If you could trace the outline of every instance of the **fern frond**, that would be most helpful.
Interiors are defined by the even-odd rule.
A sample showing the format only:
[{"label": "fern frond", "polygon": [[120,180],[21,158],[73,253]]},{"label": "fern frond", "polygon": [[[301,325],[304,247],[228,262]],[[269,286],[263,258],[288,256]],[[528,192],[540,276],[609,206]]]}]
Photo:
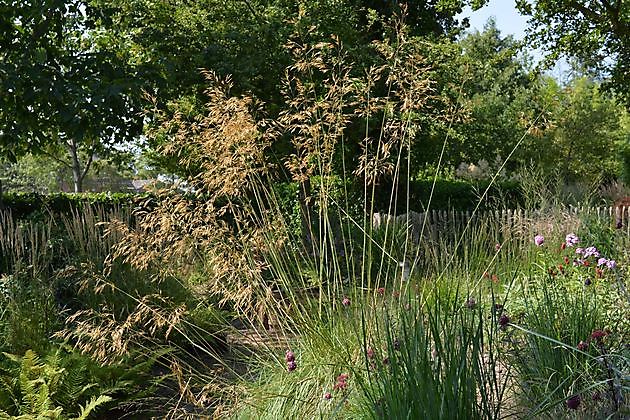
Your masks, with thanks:
[{"label": "fern frond", "polygon": [[85,406],[81,406],[81,411],[79,416],[74,420],[83,420],[87,419],[91,412],[99,406],[108,402],[112,400],[112,398],[106,395],[102,395],[98,397],[93,397]]}]

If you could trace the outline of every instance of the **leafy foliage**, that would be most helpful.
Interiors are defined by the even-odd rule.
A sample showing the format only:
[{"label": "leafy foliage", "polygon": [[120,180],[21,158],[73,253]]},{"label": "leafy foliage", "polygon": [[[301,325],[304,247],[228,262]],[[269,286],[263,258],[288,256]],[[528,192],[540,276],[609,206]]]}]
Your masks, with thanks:
[{"label": "leafy foliage", "polygon": [[[139,96],[133,68],[124,60],[124,53],[116,49],[118,43],[96,28],[90,2],[82,1],[37,0],[32,2],[11,1],[0,6],[0,26],[2,30],[0,61],[0,84],[4,93],[0,103],[0,118],[3,128],[0,134],[0,151],[12,160],[26,152],[47,153],[72,170],[77,191],[81,191],[81,183],[88,171],[95,156],[105,157],[116,152],[115,146],[134,137],[142,127],[137,101]],[[79,162],[85,156],[85,163]],[[69,159],[60,158],[65,154]]]},{"label": "leafy foliage", "polygon": [[611,1],[601,0],[594,1],[552,0],[517,0],[517,6],[521,13],[530,17],[529,39],[534,47],[541,47],[551,53],[550,61],[564,54],[579,59],[586,67],[604,71],[611,76],[610,84],[617,93],[625,97],[626,106],[630,106],[630,97],[628,97],[630,52],[630,5],[624,0]]},{"label": "leafy foliage", "polygon": [[93,379],[88,376],[88,364],[85,358],[72,357],[61,347],[42,360],[34,351],[28,350],[22,357],[4,353],[0,363],[0,418],[18,418],[22,419],[35,418],[68,419],[85,419],[101,406],[111,402],[112,398],[99,392],[99,384],[87,382]]}]

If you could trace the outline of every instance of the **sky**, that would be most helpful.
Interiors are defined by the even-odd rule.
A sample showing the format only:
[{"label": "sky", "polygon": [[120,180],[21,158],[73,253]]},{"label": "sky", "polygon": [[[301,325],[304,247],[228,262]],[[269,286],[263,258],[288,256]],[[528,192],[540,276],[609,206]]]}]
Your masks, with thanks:
[{"label": "sky", "polygon": [[470,30],[476,29],[482,31],[485,24],[490,17],[495,17],[498,29],[505,35],[511,34],[517,39],[521,39],[524,37],[527,24],[527,18],[518,14],[516,9],[514,0],[490,0],[486,6],[474,12],[468,6],[464,11],[461,16],[470,18]]},{"label": "sky", "polygon": [[[516,9],[515,0],[490,0],[487,5],[474,12],[468,6],[458,18],[469,17],[470,23],[469,31],[477,30],[482,31],[485,24],[489,18],[494,17],[496,21],[496,26],[500,30],[502,35],[513,35],[515,39],[520,40],[524,38],[527,25],[527,17],[521,16]],[[560,60],[556,65],[549,73],[561,80],[563,72],[568,70],[569,67],[565,60]],[[540,51],[528,51],[536,63],[543,57]]]}]

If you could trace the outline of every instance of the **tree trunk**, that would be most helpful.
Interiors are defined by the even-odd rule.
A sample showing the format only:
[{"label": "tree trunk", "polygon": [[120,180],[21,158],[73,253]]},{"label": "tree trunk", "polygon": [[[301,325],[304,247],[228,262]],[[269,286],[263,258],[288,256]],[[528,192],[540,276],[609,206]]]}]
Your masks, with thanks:
[{"label": "tree trunk", "polygon": [[4,209],[3,197],[3,193],[2,182],[0,179],[0,210]]},{"label": "tree trunk", "polygon": [[72,139],[68,145],[68,147],[71,159],[74,188],[75,193],[83,192],[83,180],[84,176],[80,163],[78,155],[77,145],[75,141]]}]

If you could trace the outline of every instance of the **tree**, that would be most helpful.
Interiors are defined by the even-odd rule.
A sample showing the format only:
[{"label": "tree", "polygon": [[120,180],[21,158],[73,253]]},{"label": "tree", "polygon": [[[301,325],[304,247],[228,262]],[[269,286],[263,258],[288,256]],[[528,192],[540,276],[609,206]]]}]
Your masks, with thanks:
[{"label": "tree", "polygon": [[[359,75],[375,61],[372,41],[384,38],[384,28],[379,19],[386,20],[401,9],[398,1],[388,2],[377,0],[351,0],[343,2],[335,0],[142,0],[93,0],[107,18],[100,21],[101,27],[115,38],[126,40],[131,60],[142,64],[146,78],[144,88],[154,96],[155,110],[170,116],[178,112],[191,117],[200,117],[204,110],[204,92],[208,85],[198,69],[211,70],[224,77],[230,75],[234,84],[233,94],[252,94],[265,103],[266,115],[277,117],[286,107],[281,90],[286,68],[292,64],[292,57],[286,46],[292,36],[298,32],[304,42],[310,45],[330,41],[333,34],[341,41]],[[413,28],[412,35],[438,38],[456,33],[467,22],[458,22],[455,17],[465,5],[481,6],[487,0],[430,0],[422,2],[409,2],[407,24]],[[154,154],[160,164],[172,171],[178,171],[176,162],[166,160],[161,156]],[[163,140],[162,136],[150,137],[150,142],[155,149]]]},{"label": "tree", "polygon": [[403,4],[407,14],[407,22],[410,29],[410,33],[414,35],[439,37],[442,36],[454,37],[460,34],[460,31],[468,27],[468,22],[467,17],[460,22],[454,17],[462,12],[465,6],[471,6],[472,10],[477,10],[486,4],[489,0],[434,0],[420,1],[376,0],[362,0],[357,2],[357,6],[362,6],[366,9],[371,9],[377,12],[380,16],[387,17],[391,17],[395,14],[400,13]]},{"label": "tree", "polygon": [[119,41],[96,27],[103,14],[86,0],[36,0],[28,2],[13,0],[0,4],[0,152],[13,161],[28,152],[45,154],[65,165],[72,171],[75,191],[80,193],[83,181],[95,158],[114,157],[117,153],[117,147],[141,132],[142,120],[138,103],[140,96],[139,86],[134,81],[137,76],[135,69],[129,65],[125,52],[119,48]]},{"label": "tree", "polygon": [[459,43],[462,53],[459,61],[459,71],[463,86],[463,92],[469,102],[470,119],[455,127],[461,137],[461,142],[454,141],[450,157],[455,165],[464,162],[470,163],[482,160],[492,161],[498,156],[507,157],[520,139],[526,129],[521,126],[519,118],[523,111],[532,105],[534,84],[530,76],[530,71],[524,59],[520,55],[520,44],[510,36],[503,37],[497,28],[494,20],[489,20],[486,24],[483,32],[473,32],[462,39]]},{"label": "tree", "polygon": [[584,77],[580,77],[571,81],[563,90],[554,114],[553,146],[551,151],[555,157],[556,167],[565,180],[586,179],[593,179],[600,175],[610,179],[621,175],[621,152],[629,139],[623,121],[627,116],[623,109],[609,93],[601,91],[599,84]]},{"label": "tree", "polygon": [[15,163],[0,161],[0,181],[3,185],[6,191],[19,192],[33,192],[43,194],[56,192],[60,191],[61,182],[69,183],[71,179],[71,175],[68,170],[61,165],[55,160],[43,155],[35,156],[29,154],[22,157]]},{"label": "tree", "polygon": [[598,69],[606,76],[610,76],[608,86],[625,97],[626,106],[630,108],[630,0],[517,0],[517,8],[524,15],[530,16],[528,39],[533,42],[533,47],[541,47],[550,53],[548,61],[552,61],[563,55],[577,58],[588,66]]}]

